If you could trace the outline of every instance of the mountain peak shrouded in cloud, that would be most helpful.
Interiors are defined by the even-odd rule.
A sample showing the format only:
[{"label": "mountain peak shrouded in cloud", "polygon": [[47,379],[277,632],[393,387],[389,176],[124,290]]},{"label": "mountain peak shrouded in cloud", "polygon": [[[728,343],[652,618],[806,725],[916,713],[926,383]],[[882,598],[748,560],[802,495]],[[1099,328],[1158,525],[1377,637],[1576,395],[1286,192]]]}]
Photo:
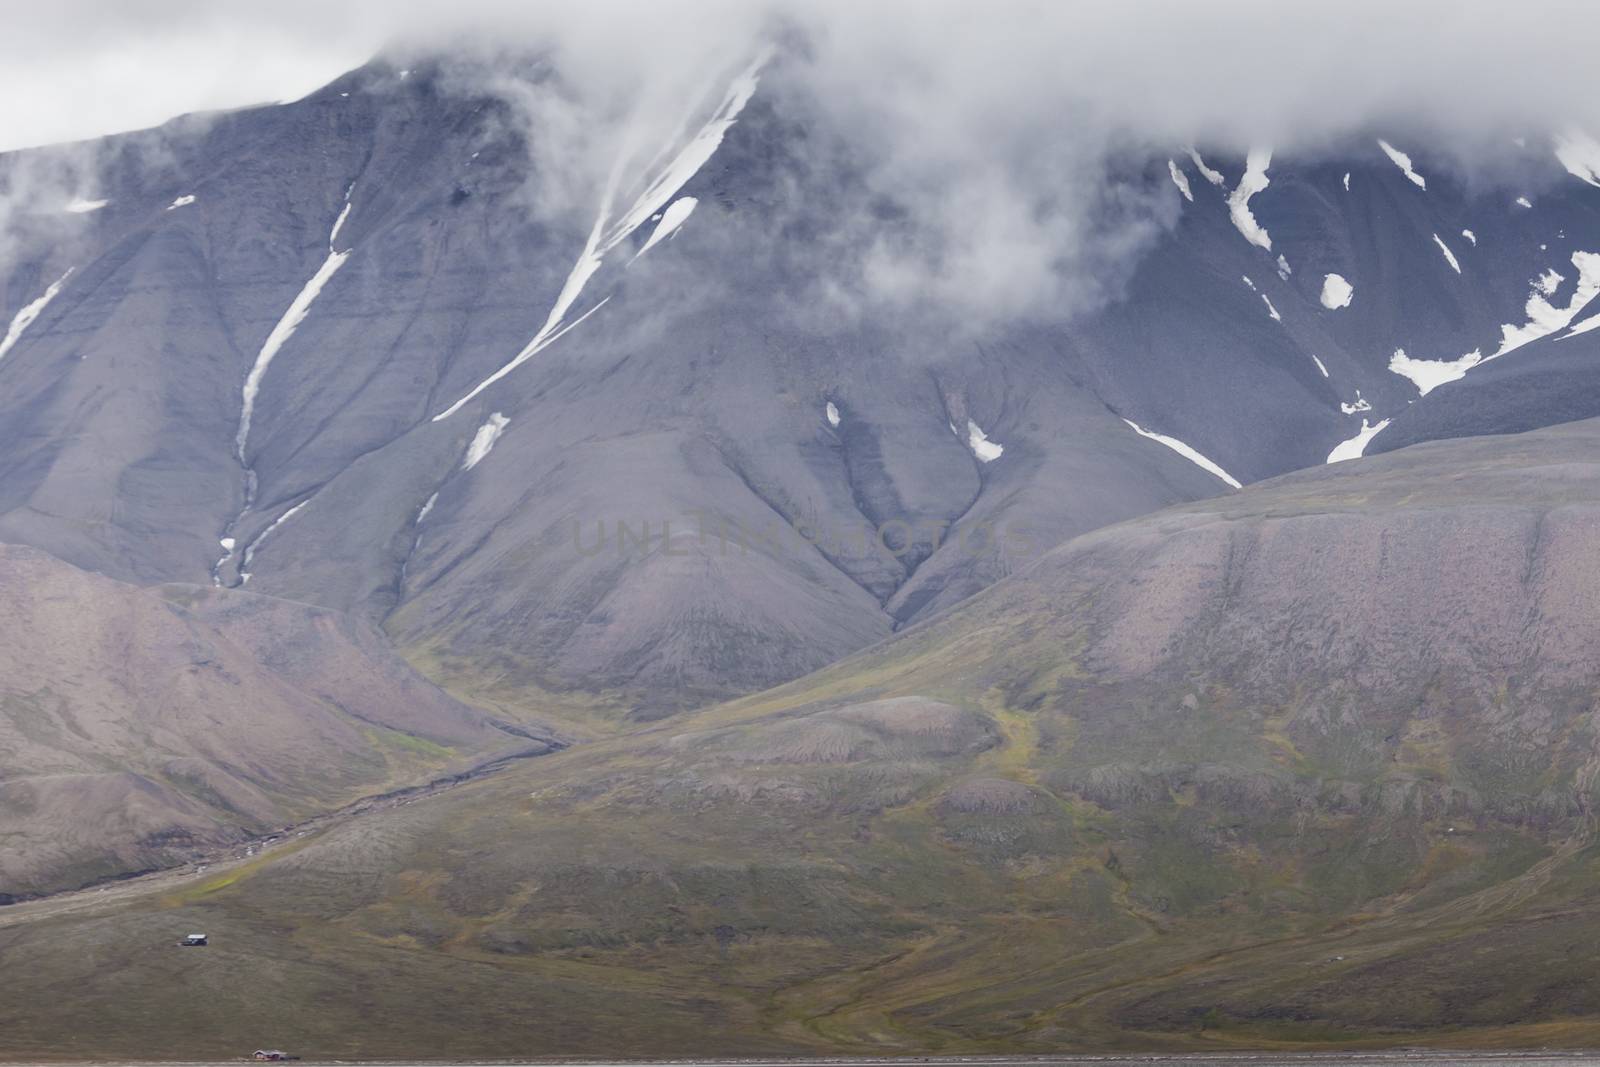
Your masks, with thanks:
[{"label": "mountain peak shrouded in cloud", "polygon": [[[246,3],[233,0],[154,0],[117,4],[76,0],[11,17],[0,55],[0,148],[83,138],[163,121],[173,115],[298,97],[380,51],[403,65],[413,57],[455,57],[446,88],[497,96],[525,128],[538,179],[527,200],[535,211],[593,211],[592,198],[622,161],[672,137],[730,71],[775,41],[781,57],[764,71],[764,93],[782,98],[786,114],[830,134],[807,143],[808,152],[836,154],[860,180],[857,200],[841,202],[832,237],[853,267],[829,285],[835,303],[951,308],[955,321],[1080,311],[1116,297],[1129,264],[1171,225],[1177,209],[1159,175],[1128,173],[1128,156],[1200,142],[1239,152],[1264,143],[1288,151],[1315,147],[1377,122],[1420,129],[1477,169],[1490,169],[1500,130],[1534,133],[1600,119],[1600,97],[1585,90],[1600,10],[1564,1],[1464,15],[1461,6],[1424,0],[1397,6],[1363,0],[1293,13],[1253,0],[1204,5],[1158,2],[1138,5],[811,0],[693,0],[687,3],[449,0]],[[526,56],[540,55],[552,77],[540,83],[527,78]]]},{"label": "mountain peak shrouded in cloud", "polygon": [[474,0],[345,0],[333,4],[294,0],[265,5],[237,0],[67,0],[8,13],[0,54],[0,149],[76,139],[157,123],[174,114],[294,98],[385,47],[430,47],[471,38],[555,49],[569,77],[596,90],[635,92],[704,68],[708,58],[783,24],[809,40],[817,70],[838,94],[897,111],[922,108],[957,131],[975,114],[1003,130],[1067,105],[1158,139],[1297,142],[1399,114],[1456,130],[1592,122],[1600,109],[1589,89],[1590,44],[1600,32],[1600,9],[1573,0],[1507,5],[1416,0],[1394,5],[1365,0],[1286,11],[1262,0],[1193,5],[1164,0],[1134,5],[1006,0],[1000,3],[816,0],[693,0],[683,3]]}]

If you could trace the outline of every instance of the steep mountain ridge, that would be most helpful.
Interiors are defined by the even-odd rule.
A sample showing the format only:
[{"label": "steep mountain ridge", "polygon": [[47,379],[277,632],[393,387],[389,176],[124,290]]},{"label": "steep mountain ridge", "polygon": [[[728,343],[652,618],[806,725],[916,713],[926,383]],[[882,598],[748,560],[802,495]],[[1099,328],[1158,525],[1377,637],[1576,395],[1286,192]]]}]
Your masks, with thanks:
[{"label": "steep mountain ridge", "polygon": [[[988,325],[975,343],[887,307],[834,316],[804,307],[861,249],[863,220],[896,218],[892,196],[863,181],[846,145],[805,102],[791,55],[731,66],[689,124],[586,213],[528,210],[558,178],[539,172],[515,112],[469,64],[372,64],[293,104],[231,113],[91,145],[94,211],[39,210],[57,239],[30,244],[0,280],[0,318],[14,322],[0,369],[0,535],[126,580],[236,583],[383,621],[411,656],[464,690],[527,707],[526,694],[648,716],[790,679],[954,604],[1076,533],[1389,442],[1543,425],[1534,402],[1471,400],[1533,373],[1564,400],[1556,414],[1586,414],[1588,334],[1539,340],[1420,396],[1464,352],[1491,353],[1504,325],[1577,314],[1590,292],[1574,257],[1600,245],[1597,191],[1537,139],[1488,179],[1407,141],[1404,168],[1376,138],[1352,140],[1311,159],[1174,152],[1129,158],[1107,180],[1162,206],[1167,230],[1136,264],[1121,296],[1091,314]],[[750,545],[734,561],[706,548],[706,515]],[[582,551],[621,522],[632,550]],[[528,93],[556,93],[548,68],[518,70]],[[47,152],[0,159],[0,174],[42,165]],[[1324,305],[1331,275],[1351,287],[1344,305]]]}]

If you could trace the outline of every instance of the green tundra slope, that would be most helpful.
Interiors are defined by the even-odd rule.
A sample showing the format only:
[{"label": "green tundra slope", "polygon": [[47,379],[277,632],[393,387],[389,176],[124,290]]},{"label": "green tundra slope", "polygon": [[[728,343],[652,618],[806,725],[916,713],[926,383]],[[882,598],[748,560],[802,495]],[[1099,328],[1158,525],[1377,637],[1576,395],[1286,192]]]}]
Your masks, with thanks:
[{"label": "green tundra slope", "polygon": [[[1600,422],[1512,437],[1454,440],[1297,475],[1087,534],[955,609],[848,660],[782,688],[533,761],[421,801],[346,820],[240,866],[96,900],[47,901],[0,911],[0,1055],[138,1058],[231,1056],[269,1041],[307,1056],[373,1057],[968,1052],[1378,1044],[1571,1045],[1600,1043],[1600,878],[1593,810],[1600,759],[1594,704],[1600,662]],[[170,947],[191,928],[212,934],[209,950]]]}]

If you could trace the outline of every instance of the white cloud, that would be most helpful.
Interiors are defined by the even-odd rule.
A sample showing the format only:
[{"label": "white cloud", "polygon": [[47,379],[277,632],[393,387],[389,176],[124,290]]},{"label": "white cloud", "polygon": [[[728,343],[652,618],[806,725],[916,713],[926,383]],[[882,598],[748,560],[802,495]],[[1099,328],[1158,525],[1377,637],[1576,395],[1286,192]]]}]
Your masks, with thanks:
[{"label": "white cloud", "polygon": [[1499,125],[1535,131],[1568,122],[1600,130],[1600,100],[1590,52],[1600,32],[1600,5],[1554,0],[1467,14],[1455,0],[1361,1],[1289,8],[1263,0],[1156,0],[1136,5],[946,0],[276,0],[60,0],[7,12],[0,43],[0,148],[79,138],[158,123],[179,113],[297,98],[388,45],[402,51],[446,48],[466,34],[499,50],[552,51],[568,97],[560,100],[505,81],[495,87],[563,164],[541,172],[548,201],[583,211],[630,132],[670,129],[712,72],[726,70],[763,32],[796,44],[764,85],[839,143],[811,142],[806,151],[845,153],[870,193],[890,195],[912,225],[897,231],[864,217],[838,220],[858,276],[839,281],[838,292],[944,308],[967,318],[1069,313],[1114,296],[1137,258],[1177,218],[1170,189],[1106,181],[1107,174],[1157,148],[1161,160],[1190,143],[1242,152],[1249,144],[1272,144],[1285,154],[1380,120],[1421,146],[1425,130],[1478,138]]},{"label": "white cloud", "polygon": [[[1284,146],[1402,108],[1472,129],[1508,122],[1528,124],[1599,118],[1591,45],[1600,34],[1600,7],[1577,0],[1550,0],[1470,11],[1452,0],[1364,1],[1286,9],[1267,0],[1226,0],[1204,5],[1164,0],[1138,5],[1043,4],[1020,0],[978,6],[961,0],[695,0],[666,5],[638,0],[185,0],[59,0],[52,4],[10,5],[0,41],[0,147],[56,141],[156,123],[177,113],[299,96],[396,38],[434,42],[465,26],[486,25],[529,39],[555,34],[576,77],[626,82],[677,62],[695,63],[710,44],[725,44],[775,17],[797,26],[818,42],[820,61],[879,100],[914,94],[956,110],[1004,117],[1002,107],[1049,108],[1069,99],[1109,124],[1134,122],[1154,137],[1245,142],[1256,138]],[[1550,101],[1563,102],[1563,116],[1551,115]]]}]

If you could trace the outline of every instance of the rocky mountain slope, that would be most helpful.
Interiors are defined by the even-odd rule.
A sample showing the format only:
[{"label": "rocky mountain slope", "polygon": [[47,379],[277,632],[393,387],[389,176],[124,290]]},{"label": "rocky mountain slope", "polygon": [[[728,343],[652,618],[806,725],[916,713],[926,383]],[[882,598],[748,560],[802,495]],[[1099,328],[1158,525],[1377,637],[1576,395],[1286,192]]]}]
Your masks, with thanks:
[{"label": "rocky mountain slope", "polygon": [[554,733],[529,726],[499,727],[483,712],[457,702],[413,672],[369,626],[335,612],[239,591],[190,586],[140,588],[79,570],[31,549],[0,546],[0,612],[7,634],[0,655],[0,885],[6,901],[205,856],[210,851],[334,809],[359,797],[469,765],[492,752],[547,752],[559,745]]},{"label": "rocky mountain slope", "polygon": [[[1359,138],[1312,156],[1130,148],[1105,194],[1150,205],[1153,239],[1107,287],[1109,304],[954,331],[904,311],[808,312],[835,269],[880,235],[861,221],[905,218],[892,193],[865,182],[841,137],[807,102],[789,55],[724,70],[682,130],[649,130],[651,151],[622,172],[610,199],[552,216],[527,207],[561,177],[540,172],[514,108],[461,63],[373,64],[296,103],[215,116],[62,152],[15,153],[0,160],[4,187],[81,155],[80,182],[33,201],[0,285],[0,535],[127,581],[236,584],[378,620],[416,662],[463,691],[530,708],[546,701],[644,718],[792,679],[950,606],[1069,538],[1097,527],[1364,449],[1589,416],[1586,316],[1600,231],[1586,139],[1531,137],[1491,168],[1430,151],[1425,138]],[[535,65],[516,73],[526,94],[554,93],[550,72]]]},{"label": "rocky mountain slope", "polygon": [[[71,985],[76,1055],[216,1056],[265,1032],[308,1054],[335,1056],[654,1054],[1204,1048],[1321,1043],[1591,1045],[1600,1031],[1586,944],[1595,931],[1595,595],[1600,592],[1600,421],[1518,435],[1445,441],[1296,474],[1082,535],[949,612],[795,684],[563,753],[412,806],[353,821],[224,875],[95,908],[0,912],[2,1046],[12,1055],[38,1054],[69,1027],[47,991]],[[207,929],[217,949],[197,957],[161,947],[172,930]]]}]

